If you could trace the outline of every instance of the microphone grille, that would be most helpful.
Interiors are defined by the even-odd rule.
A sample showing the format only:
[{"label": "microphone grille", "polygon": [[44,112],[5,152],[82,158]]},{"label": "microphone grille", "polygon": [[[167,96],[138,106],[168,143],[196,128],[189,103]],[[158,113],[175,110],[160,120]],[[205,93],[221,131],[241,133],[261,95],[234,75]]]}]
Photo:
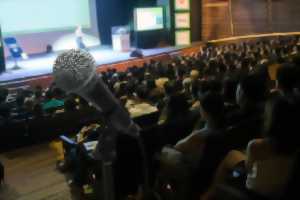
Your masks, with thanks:
[{"label": "microphone grille", "polygon": [[95,60],[90,53],[86,52],[88,51],[78,49],[78,50],[73,49],[63,53],[59,55],[55,61],[53,69],[54,80],[57,85],[63,89],[69,92],[73,92],[85,86],[92,78],[95,74],[96,68],[96,64]]}]

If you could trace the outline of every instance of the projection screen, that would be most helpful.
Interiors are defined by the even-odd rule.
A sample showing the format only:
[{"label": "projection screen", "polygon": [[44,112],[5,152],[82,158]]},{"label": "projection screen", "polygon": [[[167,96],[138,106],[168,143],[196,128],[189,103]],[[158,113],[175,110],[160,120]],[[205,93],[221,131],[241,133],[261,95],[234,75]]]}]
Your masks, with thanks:
[{"label": "projection screen", "polygon": [[42,32],[57,31],[73,29],[79,25],[80,25],[84,28],[91,28],[91,20],[89,0],[0,0],[0,21],[3,31],[3,35],[12,35],[33,33]]}]

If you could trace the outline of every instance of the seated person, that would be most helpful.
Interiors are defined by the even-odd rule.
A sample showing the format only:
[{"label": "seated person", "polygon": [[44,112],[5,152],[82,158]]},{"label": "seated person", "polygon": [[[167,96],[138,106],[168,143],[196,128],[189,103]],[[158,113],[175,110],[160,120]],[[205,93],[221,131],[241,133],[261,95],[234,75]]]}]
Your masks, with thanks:
[{"label": "seated person", "polygon": [[166,106],[164,107],[159,119],[159,124],[165,124],[170,122],[179,120],[184,118],[188,116],[190,111],[189,109],[190,107],[188,101],[188,100],[184,94],[175,94],[171,96],[170,96]]},{"label": "seated person", "polygon": [[299,78],[299,77],[295,76],[297,75],[296,68],[294,65],[290,64],[283,64],[278,68],[276,78],[276,87],[277,91],[280,95],[289,96],[293,96],[294,92],[294,90],[296,87],[297,82]]},{"label": "seated person", "polygon": [[[74,143],[78,145],[83,144],[83,143],[93,141],[98,139],[98,135],[99,135],[97,131],[100,127],[100,125],[95,123],[96,124],[91,124],[87,126],[84,126],[76,135],[73,140]],[[75,157],[76,152],[76,148],[71,147],[73,148],[69,149],[65,149],[65,151],[66,153],[64,162],[60,163],[62,164],[61,167],[65,167],[65,165],[73,164],[72,163]]]},{"label": "seated person", "polygon": [[265,83],[265,81],[255,74],[250,74],[243,78],[239,83],[236,92],[236,101],[239,107],[239,109],[238,109],[233,112],[228,113],[226,117],[228,125],[234,125],[250,119],[254,117],[257,118],[261,117],[263,115],[263,111],[265,99],[267,95],[267,91]]},{"label": "seated person", "polygon": [[9,117],[9,115],[10,117],[11,107],[6,101],[8,94],[8,90],[5,88],[0,88],[0,116],[4,119]]},{"label": "seated person", "polygon": [[[85,152],[92,151],[94,151],[96,147],[95,145],[100,133],[101,129],[99,124],[92,124],[88,126],[84,126],[76,136],[75,139],[75,143],[78,145],[64,150],[67,152],[65,156],[64,161],[59,163],[59,166],[61,170],[66,170],[64,169],[72,168],[74,169],[73,174],[73,180],[69,180],[69,184],[72,184],[76,186],[81,186],[84,184],[84,180],[86,169],[87,169],[86,162]],[[80,147],[87,148],[84,144],[89,144],[87,143],[92,142],[95,141],[95,142],[92,146],[95,148],[90,147],[90,144],[88,148],[92,148],[93,149],[87,149],[83,152]]]},{"label": "seated person", "polygon": [[32,111],[33,118],[40,118],[44,116],[44,110],[42,109],[42,105],[38,103],[34,105]]},{"label": "seated person", "polygon": [[138,87],[136,93],[136,99],[135,97],[134,101],[127,101],[126,106],[129,112],[131,117],[133,118],[141,116],[155,112],[159,111],[158,110],[155,106],[154,107],[148,99],[148,91],[146,87],[147,86],[142,85]]},{"label": "seated person", "polygon": [[28,117],[29,115],[27,108],[26,110],[25,101],[25,92],[22,90],[18,92],[16,99],[14,108],[11,110],[11,114],[14,119],[23,119]]},{"label": "seated person", "polygon": [[181,140],[176,144],[174,148],[180,152],[187,155],[191,155],[197,160],[200,158],[201,150],[203,150],[205,142],[205,138],[211,135],[217,134],[221,132],[224,128],[225,124],[224,115],[224,103],[222,99],[222,96],[216,93],[206,92],[200,99],[200,111],[201,119],[205,121],[205,127],[192,133],[187,137]]},{"label": "seated person", "polygon": [[43,90],[41,86],[36,86],[33,92],[33,94],[25,99],[25,104],[28,100],[29,101],[33,103],[33,105],[42,103],[43,99]]},{"label": "seated person", "polygon": [[56,98],[53,93],[53,92],[49,90],[49,91],[46,92],[45,101],[45,103],[43,105],[43,110],[55,109],[56,108],[64,106],[64,101]]},{"label": "seated person", "polygon": [[147,84],[147,88],[149,91],[149,95],[148,99],[154,104],[157,104],[162,97],[163,99],[164,91],[160,88],[159,88],[155,85],[155,81],[152,79],[151,79],[147,81],[146,86]]},{"label": "seated person", "polygon": [[236,103],[236,91],[238,83],[237,79],[231,76],[228,76],[224,78],[223,83],[223,89],[222,93],[224,98],[225,112],[227,113],[236,111],[238,108],[237,104]]},{"label": "seated person", "polygon": [[64,107],[64,111],[67,112],[73,112],[77,110],[77,105],[76,101],[74,97],[69,97],[65,100]]},{"label": "seated person", "polygon": [[169,81],[164,84],[164,89],[163,87],[164,92],[164,96],[160,101],[158,107],[160,110],[164,110],[162,109],[165,108],[171,96],[182,92],[182,81],[178,80],[177,81],[173,80],[171,81]]},{"label": "seated person", "polygon": [[[193,132],[185,138],[177,142],[177,143],[174,147],[174,149],[169,151],[168,147],[163,148],[161,160],[163,165],[171,166],[177,162],[179,157],[185,157],[190,164],[196,166],[201,157],[201,153],[205,147],[205,142],[206,138],[219,133],[224,127],[224,118],[223,120],[224,105],[221,96],[218,94],[208,92],[201,97],[201,105],[200,109],[201,117],[205,122],[205,127],[199,130]],[[174,158],[172,154],[176,155]]]},{"label": "seated person", "polygon": [[244,186],[244,188],[252,191],[262,196],[273,199],[281,198],[292,173],[294,164],[296,160],[299,149],[299,140],[297,134],[295,134],[299,129],[297,119],[298,114],[299,116],[299,102],[292,101],[284,97],[276,97],[267,103],[265,113],[265,122],[264,138],[255,139],[249,142],[246,153],[235,151],[230,152],[220,165],[215,176],[215,180],[212,186],[206,194],[200,199],[212,199],[217,184],[224,184],[228,173],[238,166],[245,169],[245,177],[241,177],[241,182],[236,186]]},{"label": "seated person", "polygon": [[[176,193],[181,196],[191,195],[194,196],[194,183],[198,186],[199,182],[194,182],[194,176],[198,176],[197,172],[196,172],[201,164],[202,159],[205,155],[208,140],[212,137],[215,137],[222,133],[224,129],[224,103],[220,94],[209,92],[203,95],[200,99],[200,111],[201,117],[205,122],[205,127],[199,130],[193,132],[188,136],[177,143],[173,149],[167,147],[163,148],[160,160],[160,169],[157,178],[158,185],[159,185],[166,180],[171,180],[177,189]],[[211,166],[212,164],[205,163],[205,165]],[[212,160],[207,162],[213,162]]]},{"label": "seated person", "polygon": [[93,137],[93,132],[97,130],[99,127],[100,129],[100,125],[95,123],[96,124],[92,124],[88,126],[84,126],[76,136],[76,141],[77,143],[88,142],[86,141],[91,140],[93,139],[97,140],[97,137]]}]

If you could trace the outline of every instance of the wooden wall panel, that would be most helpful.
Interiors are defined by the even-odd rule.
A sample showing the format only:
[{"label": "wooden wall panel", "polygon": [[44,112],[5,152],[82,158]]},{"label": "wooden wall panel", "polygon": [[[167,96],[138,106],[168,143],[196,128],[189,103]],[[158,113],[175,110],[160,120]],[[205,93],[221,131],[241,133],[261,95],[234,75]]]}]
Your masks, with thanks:
[{"label": "wooden wall panel", "polygon": [[264,33],[268,32],[268,16],[266,11],[267,9],[267,1],[263,0],[232,0],[232,10],[234,29],[234,35],[241,35],[257,33]]},{"label": "wooden wall panel", "polygon": [[228,6],[224,4],[219,4],[212,0],[202,0],[203,5],[202,6],[202,36],[204,39],[219,38],[225,37],[231,34],[230,23],[230,16],[228,10]]},{"label": "wooden wall panel", "polygon": [[300,0],[273,0],[272,3],[272,27],[274,32],[298,31],[300,30]]},{"label": "wooden wall panel", "polygon": [[[260,33],[281,32],[285,32],[300,31],[300,0],[231,0],[231,10],[230,8],[230,0],[202,0],[202,39],[205,40],[216,39],[233,36],[237,36]],[[231,20],[230,9],[232,14],[233,30],[231,30]],[[225,5],[227,1],[229,5]]]}]

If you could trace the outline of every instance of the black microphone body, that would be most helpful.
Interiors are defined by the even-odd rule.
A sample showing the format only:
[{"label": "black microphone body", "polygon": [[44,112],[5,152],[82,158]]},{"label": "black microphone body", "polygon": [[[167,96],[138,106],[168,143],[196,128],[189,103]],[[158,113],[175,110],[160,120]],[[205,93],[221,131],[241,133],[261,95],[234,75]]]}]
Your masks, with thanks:
[{"label": "black microphone body", "polygon": [[[102,170],[104,185],[103,183],[104,200],[114,200],[114,183],[113,162],[116,157],[116,136],[119,134],[127,134],[131,136],[136,137],[139,142],[142,151],[144,152],[143,147],[139,138],[139,129],[130,117],[128,112],[123,108],[119,102],[110,91],[107,86],[103,81],[101,77],[96,74],[96,66],[94,58],[87,52],[83,50],[70,50],[60,55],[55,61],[53,73],[56,85],[69,93],[75,93],[82,97],[95,106],[102,114],[106,122],[106,124],[111,131],[105,135],[101,134],[98,140],[97,148],[95,154],[96,159],[100,159],[102,162]],[[146,173],[145,177],[149,177]]]}]

